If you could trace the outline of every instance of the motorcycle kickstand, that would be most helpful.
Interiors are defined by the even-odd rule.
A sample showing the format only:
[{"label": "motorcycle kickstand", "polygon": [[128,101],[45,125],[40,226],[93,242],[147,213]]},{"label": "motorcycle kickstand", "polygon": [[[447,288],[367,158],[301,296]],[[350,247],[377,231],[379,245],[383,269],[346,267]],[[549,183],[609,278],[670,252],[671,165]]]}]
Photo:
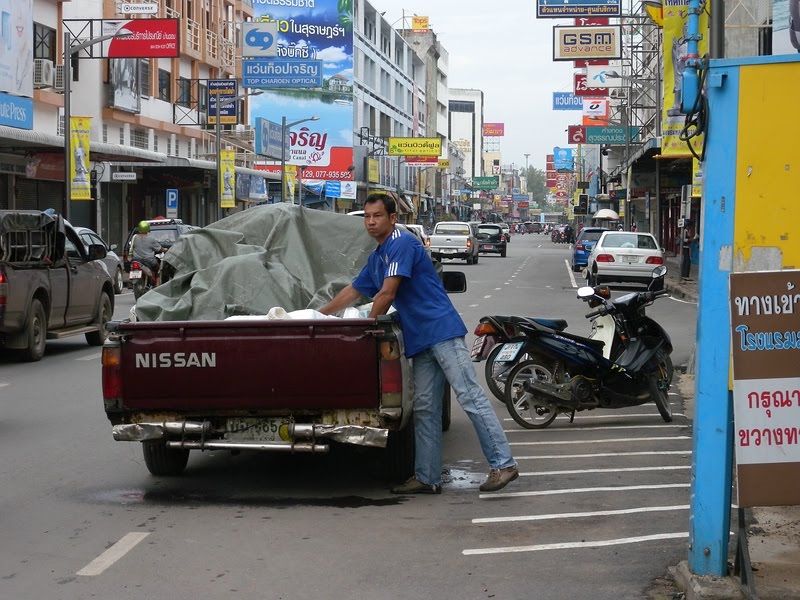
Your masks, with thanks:
[{"label": "motorcycle kickstand", "polygon": [[574,421],[576,411],[574,410],[573,410],[570,415],[570,419],[569,421],[571,425]]}]

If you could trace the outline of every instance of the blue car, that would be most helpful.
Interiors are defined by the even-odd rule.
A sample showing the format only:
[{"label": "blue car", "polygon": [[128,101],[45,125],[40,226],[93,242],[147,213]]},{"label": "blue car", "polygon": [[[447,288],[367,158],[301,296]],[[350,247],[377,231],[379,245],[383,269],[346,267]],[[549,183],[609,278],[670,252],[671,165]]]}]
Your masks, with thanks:
[{"label": "blue car", "polygon": [[572,268],[573,272],[577,272],[586,267],[588,262],[588,258],[592,250],[603,232],[610,230],[604,227],[584,227],[579,233],[573,248],[572,261]]}]

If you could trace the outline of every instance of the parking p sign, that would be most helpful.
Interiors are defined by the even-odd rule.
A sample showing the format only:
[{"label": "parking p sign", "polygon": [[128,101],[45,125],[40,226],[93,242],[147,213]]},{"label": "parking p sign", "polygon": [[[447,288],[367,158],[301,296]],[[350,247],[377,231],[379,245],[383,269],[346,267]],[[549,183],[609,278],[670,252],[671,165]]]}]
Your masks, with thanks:
[{"label": "parking p sign", "polygon": [[177,218],[178,214],[178,189],[166,189],[166,214],[167,218]]}]

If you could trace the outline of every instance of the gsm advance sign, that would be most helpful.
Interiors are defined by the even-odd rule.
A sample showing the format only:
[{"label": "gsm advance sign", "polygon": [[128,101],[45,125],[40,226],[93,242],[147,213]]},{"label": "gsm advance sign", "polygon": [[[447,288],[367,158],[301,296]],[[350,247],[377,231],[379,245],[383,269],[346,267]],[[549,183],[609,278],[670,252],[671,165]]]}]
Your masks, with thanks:
[{"label": "gsm advance sign", "polygon": [[553,45],[554,55],[553,61],[569,61],[585,59],[615,59],[621,57],[621,26],[601,26],[581,27],[567,26],[559,27],[553,27],[554,41]]}]

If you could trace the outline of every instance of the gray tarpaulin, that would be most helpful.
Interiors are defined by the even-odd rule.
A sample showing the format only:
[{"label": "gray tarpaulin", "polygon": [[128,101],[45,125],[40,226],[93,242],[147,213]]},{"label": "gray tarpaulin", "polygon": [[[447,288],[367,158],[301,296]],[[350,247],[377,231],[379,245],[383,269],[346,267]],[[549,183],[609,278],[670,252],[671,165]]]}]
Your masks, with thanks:
[{"label": "gray tarpaulin", "polygon": [[136,318],[142,321],[219,320],[234,315],[265,315],[271,308],[279,306],[289,311],[322,306],[357,275],[376,244],[366,233],[362,218],[284,204],[254,207],[237,213],[201,229],[191,231],[181,236],[162,259],[177,271],[173,279],[140,297],[136,305]]}]

